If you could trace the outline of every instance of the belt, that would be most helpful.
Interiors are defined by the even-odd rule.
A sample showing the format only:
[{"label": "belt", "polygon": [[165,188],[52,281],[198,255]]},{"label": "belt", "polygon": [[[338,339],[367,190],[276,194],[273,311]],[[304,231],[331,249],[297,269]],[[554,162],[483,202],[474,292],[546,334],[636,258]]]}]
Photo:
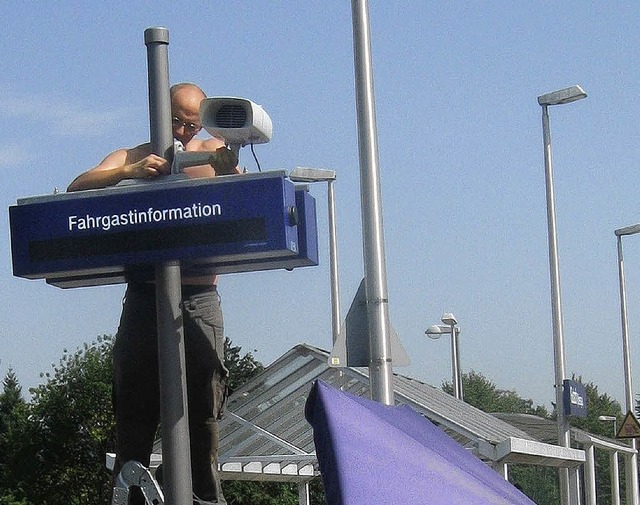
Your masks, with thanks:
[{"label": "belt", "polygon": [[[217,291],[217,286],[213,284],[205,285],[181,285],[182,297],[188,297],[205,293]],[[128,290],[132,292],[141,293],[151,295],[155,295],[156,291],[156,286],[154,283],[138,282],[129,282],[128,286]]]}]

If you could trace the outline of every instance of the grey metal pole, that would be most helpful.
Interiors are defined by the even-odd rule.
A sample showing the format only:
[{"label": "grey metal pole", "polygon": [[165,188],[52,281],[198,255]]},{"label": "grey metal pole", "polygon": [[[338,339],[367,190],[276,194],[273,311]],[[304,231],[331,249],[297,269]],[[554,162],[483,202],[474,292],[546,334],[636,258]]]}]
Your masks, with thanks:
[{"label": "grey metal pole", "polygon": [[334,180],[328,180],[328,211],[330,268],[332,319],[332,334],[333,344],[335,344],[339,334],[341,322],[340,306],[339,287],[337,249],[336,213],[334,185]]},{"label": "grey metal pole", "polygon": [[[176,505],[192,505],[192,488],[186,384],[184,340],[181,307],[181,274],[179,261],[173,261],[156,265],[156,284],[159,374],[161,402],[164,490],[166,503]],[[171,125],[171,108],[169,92],[168,55],[169,34],[166,28],[150,28],[144,31],[144,40],[147,47],[151,149],[154,153],[168,158],[173,145],[173,135]]]},{"label": "grey metal pole", "polygon": [[464,400],[463,376],[462,369],[460,363],[460,338],[459,340],[460,332],[459,326],[456,330],[456,337],[457,359],[459,384],[460,394],[460,400]]},{"label": "grey metal pole", "polygon": [[352,12],[358,136],[363,229],[363,245],[367,310],[369,327],[370,351],[369,374],[372,399],[391,406],[394,402],[387,286],[378,159],[377,137],[369,24],[368,5],[367,0],[352,0]]},{"label": "grey metal pole", "polygon": [[627,309],[624,267],[622,240],[622,236],[618,234],[617,241],[619,284],[621,318],[623,353],[623,360],[625,383],[625,393],[626,407],[628,411],[633,409],[633,395],[629,345]]},{"label": "grey metal pole", "polygon": [[[554,358],[557,428],[559,446],[570,447],[569,431],[563,408],[563,383],[565,376],[565,365],[562,316],[556,227],[555,204],[551,155],[551,147],[548,106],[542,104],[542,118],[546,191],[550,275],[551,287],[552,318],[553,330]],[[570,496],[569,475],[567,468],[560,468],[560,483],[562,504],[568,504]]]},{"label": "grey metal pole", "polygon": [[452,371],[453,375],[454,397],[457,399],[461,399],[461,393],[459,377],[459,367],[457,342],[456,333],[456,328],[455,324],[450,325],[451,345],[451,351]]},{"label": "grey metal pole", "polygon": [[464,395],[463,391],[462,372],[460,364],[460,357],[459,340],[460,328],[455,325],[452,329],[452,339],[454,339],[455,349],[455,376],[457,383],[457,392],[456,396],[459,400],[463,400]]},{"label": "grey metal pole", "polygon": [[[617,241],[619,283],[621,315],[623,350],[623,359],[625,382],[625,395],[627,412],[633,411],[633,395],[628,327],[626,295],[622,241],[622,237],[623,233],[619,233],[620,230],[616,230]],[[639,498],[637,452],[630,456],[628,465],[625,465],[627,495],[632,498],[631,504],[638,504]],[[636,438],[631,439],[631,445],[634,449],[638,448]]]},{"label": "grey metal pole", "polygon": [[154,153],[165,158],[171,163],[172,159],[173,136],[171,117],[171,108],[169,92],[170,87],[169,82],[168,57],[169,31],[165,28],[156,27],[145,29],[144,38],[147,50],[149,98],[150,138],[151,146]]}]

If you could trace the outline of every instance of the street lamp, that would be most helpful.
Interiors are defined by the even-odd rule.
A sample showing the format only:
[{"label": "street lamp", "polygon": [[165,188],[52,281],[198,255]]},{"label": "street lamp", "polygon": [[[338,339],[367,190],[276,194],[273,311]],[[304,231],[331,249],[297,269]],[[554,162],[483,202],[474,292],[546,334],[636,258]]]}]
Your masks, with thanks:
[{"label": "street lamp", "polygon": [[[556,413],[558,429],[558,442],[560,446],[570,447],[570,437],[563,407],[563,384],[565,373],[565,365],[560,288],[554,194],[551,152],[551,144],[549,124],[548,106],[566,104],[584,98],[588,95],[578,85],[548,93],[538,97],[538,102],[542,109],[542,119],[544,154],[548,232],[549,257],[553,331],[555,380],[556,404]],[[562,503],[568,503],[570,495],[568,470],[563,469],[560,473]]]},{"label": "street lamp", "polygon": [[628,227],[618,229],[614,231],[617,238],[618,266],[619,274],[620,303],[621,307],[621,320],[622,330],[624,371],[625,379],[625,389],[626,405],[627,411],[633,410],[633,396],[631,372],[630,359],[627,311],[625,284],[622,237],[635,234],[640,233],[640,224],[636,224]]},{"label": "street lamp", "polygon": [[446,325],[433,325],[428,327],[425,333],[429,338],[436,340],[440,338],[442,334],[447,334],[451,335],[451,349],[452,371],[452,382],[454,390],[454,397],[463,401],[463,392],[459,353],[459,337],[460,329],[457,325],[457,321],[455,317],[452,313],[447,313],[442,316],[441,321]]},{"label": "street lamp", "polygon": [[[610,469],[611,491],[611,501],[612,505],[620,505],[619,480],[619,476],[618,455],[617,451],[612,451],[610,454]],[[597,418],[600,421],[613,423],[613,436],[615,439],[617,432],[617,420],[616,416],[602,415]],[[630,503],[637,503],[636,499]]]},{"label": "street lamp", "polygon": [[598,417],[599,422],[600,421],[607,422],[612,422],[613,424],[613,435],[615,439],[615,437],[617,433],[617,418],[614,416],[602,415]]},{"label": "street lamp", "polygon": [[[614,233],[617,238],[617,244],[620,298],[623,353],[623,358],[625,382],[625,388],[626,408],[627,412],[632,412],[634,407],[633,402],[633,394],[630,355],[625,282],[622,237],[635,234],[640,233],[640,223],[615,230]],[[630,458],[626,475],[627,491],[634,499],[634,503],[638,503],[639,492],[638,485],[638,473],[637,452],[632,454]],[[635,449],[639,448],[635,438],[631,440],[631,446]]]},{"label": "street lamp", "polygon": [[332,340],[335,345],[340,329],[340,308],[338,274],[337,249],[334,183],[336,179],[336,172],[332,170],[316,168],[302,167],[295,167],[289,175],[289,179],[294,182],[308,183],[321,182],[327,182],[328,186],[328,207],[329,241],[330,275],[331,293],[332,323]]}]

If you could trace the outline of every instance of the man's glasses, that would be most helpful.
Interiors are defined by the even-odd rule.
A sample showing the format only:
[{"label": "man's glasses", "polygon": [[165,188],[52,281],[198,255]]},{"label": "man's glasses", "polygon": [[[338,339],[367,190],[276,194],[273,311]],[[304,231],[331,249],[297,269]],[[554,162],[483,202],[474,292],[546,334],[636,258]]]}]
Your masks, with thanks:
[{"label": "man's glasses", "polygon": [[196,133],[201,130],[202,126],[191,122],[185,122],[178,118],[175,115],[172,119],[172,123],[173,127],[177,129],[184,126],[185,131],[190,132]]}]

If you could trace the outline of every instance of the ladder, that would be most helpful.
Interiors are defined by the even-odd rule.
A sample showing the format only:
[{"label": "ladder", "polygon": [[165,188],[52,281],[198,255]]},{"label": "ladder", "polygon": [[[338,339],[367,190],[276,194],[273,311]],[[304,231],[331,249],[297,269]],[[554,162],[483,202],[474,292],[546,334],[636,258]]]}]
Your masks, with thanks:
[{"label": "ladder", "polygon": [[132,486],[136,486],[141,489],[147,505],[164,505],[164,496],[159,485],[147,468],[137,461],[128,461],[123,466],[116,480],[113,490],[113,496],[111,505],[128,505],[129,491]]}]

